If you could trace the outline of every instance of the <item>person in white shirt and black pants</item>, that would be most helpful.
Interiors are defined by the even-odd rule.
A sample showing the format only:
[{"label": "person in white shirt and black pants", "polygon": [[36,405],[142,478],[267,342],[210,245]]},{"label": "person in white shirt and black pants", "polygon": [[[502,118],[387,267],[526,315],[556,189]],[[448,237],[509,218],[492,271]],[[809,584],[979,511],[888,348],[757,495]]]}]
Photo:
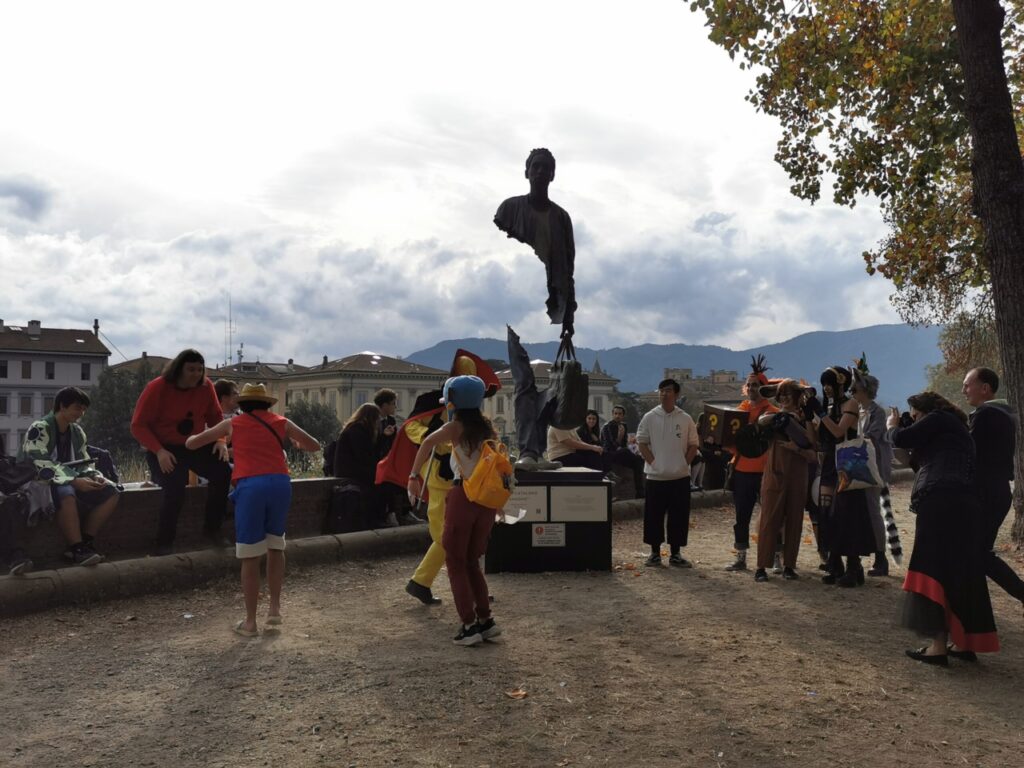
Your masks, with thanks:
[{"label": "person in white shirt and black pants", "polygon": [[690,509],[690,465],[698,451],[699,441],[695,421],[685,412],[675,405],[681,386],[673,379],[665,379],[658,386],[660,404],[641,418],[636,438],[638,448],[645,461],[644,472],[647,484],[644,512],[644,542],[651,546],[651,553],[645,564],[649,566],[661,565],[660,547],[665,540],[665,519],[667,514],[667,537],[671,553],[669,564],[679,567],[692,567],[692,563],[683,557],[680,549],[687,544]]}]

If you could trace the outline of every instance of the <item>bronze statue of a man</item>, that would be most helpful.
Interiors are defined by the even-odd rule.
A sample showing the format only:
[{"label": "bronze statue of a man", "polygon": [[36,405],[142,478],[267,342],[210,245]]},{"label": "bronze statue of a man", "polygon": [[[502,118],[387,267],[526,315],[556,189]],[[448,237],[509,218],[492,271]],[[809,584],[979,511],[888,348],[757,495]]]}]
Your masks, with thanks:
[{"label": "bronze statue of a man", "polygon": [[569,213],[549,199],[548,188],[555,176],[555,158],[547,148],[539,148],[531,151],[526,161],[525,175],[530,185],[530,194],[508,198],[499,207],[494,218],[495,225],[510,237],[531,246],[538,257],[545,265],[548,291],[547,312],[552,324],[562,324],[561,336],[572,336],[574,315],[576,308],[574,281],[573,277],[575,252],[572,222]]},{"label": "bronze statue of a man", "polygon": [[[545,267],[548,287],[547,312],[552,324],[561,324],[561,337],[572,337],[576,305],[573,273],[574,269],[575,249],[572,224],[569,214],[548,198],[548,188],[555,175],[555,158],[547,148],[533,149],[526,160],[525,175],[530,185],[530,194],[507,199],[499,207],[494,218],[495,225],[510,237],[531,246]],[[550,394],[547,390],[538,390],[529,357],[512,328],[508,326],[508,347],[511,370],[515,386],[515,423],[519,452],[518,469],[533,470],[558,469],[561,463],[542,460],[546,445]]]}]

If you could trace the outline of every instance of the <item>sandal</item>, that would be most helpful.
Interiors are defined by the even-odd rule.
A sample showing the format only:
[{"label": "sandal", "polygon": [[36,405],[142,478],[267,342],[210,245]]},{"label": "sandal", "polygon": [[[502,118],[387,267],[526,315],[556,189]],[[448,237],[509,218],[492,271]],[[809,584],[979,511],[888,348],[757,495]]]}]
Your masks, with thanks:
[{"label": "sandal", "polygon": [[259,634],[259,629],[251,630],[245,628],[245,619],[237,621],[232,630],[237,634],[243,637],[250,638],[257,637]]},{"label": "sandal", "polygon": [[269,626],[279,626],[283,624],[283,617],[280,615],[268,615],[265,624]]}]

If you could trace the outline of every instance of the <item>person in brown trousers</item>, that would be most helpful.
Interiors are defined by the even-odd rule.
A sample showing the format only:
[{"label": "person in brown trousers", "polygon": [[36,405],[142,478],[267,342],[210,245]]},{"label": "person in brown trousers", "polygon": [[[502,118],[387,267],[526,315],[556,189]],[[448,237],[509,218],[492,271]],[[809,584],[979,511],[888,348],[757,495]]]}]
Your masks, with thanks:
[{"label": "person in brown trousers", "polygon": [[761,388],[762,395],[768,397],[775,396],[782,412],[776,414],[766,414],[759,419],[759,426],[771,435],[761,487],[761,507],[755,582],[768,581],[767,569],[773,562],[778,531],[783,531],[783,578],[791,580],[799,578],[795,570],[802,532],[804,506],[806,501],[809,467],[817,461],[814,430],[804,419],[800,406],[804,392],[803,387],[791,378],[777,384]]}]

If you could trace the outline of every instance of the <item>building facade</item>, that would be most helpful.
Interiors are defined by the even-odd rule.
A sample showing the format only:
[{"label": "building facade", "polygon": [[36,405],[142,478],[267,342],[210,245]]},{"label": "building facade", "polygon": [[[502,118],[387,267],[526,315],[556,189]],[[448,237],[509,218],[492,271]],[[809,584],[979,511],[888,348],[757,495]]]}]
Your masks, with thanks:
[{"label": "building facade", "polygon": [[0,319],[0,452],[13,455],[21,445],[30,424],[52,410],[55,394],[65,386],[75,386],[87,391],[94,385],[108,361],[110,352],[99,338],[99,322],[94,320],[93,330],[45,328],[35,319],[25,326],[7,325]]}]

